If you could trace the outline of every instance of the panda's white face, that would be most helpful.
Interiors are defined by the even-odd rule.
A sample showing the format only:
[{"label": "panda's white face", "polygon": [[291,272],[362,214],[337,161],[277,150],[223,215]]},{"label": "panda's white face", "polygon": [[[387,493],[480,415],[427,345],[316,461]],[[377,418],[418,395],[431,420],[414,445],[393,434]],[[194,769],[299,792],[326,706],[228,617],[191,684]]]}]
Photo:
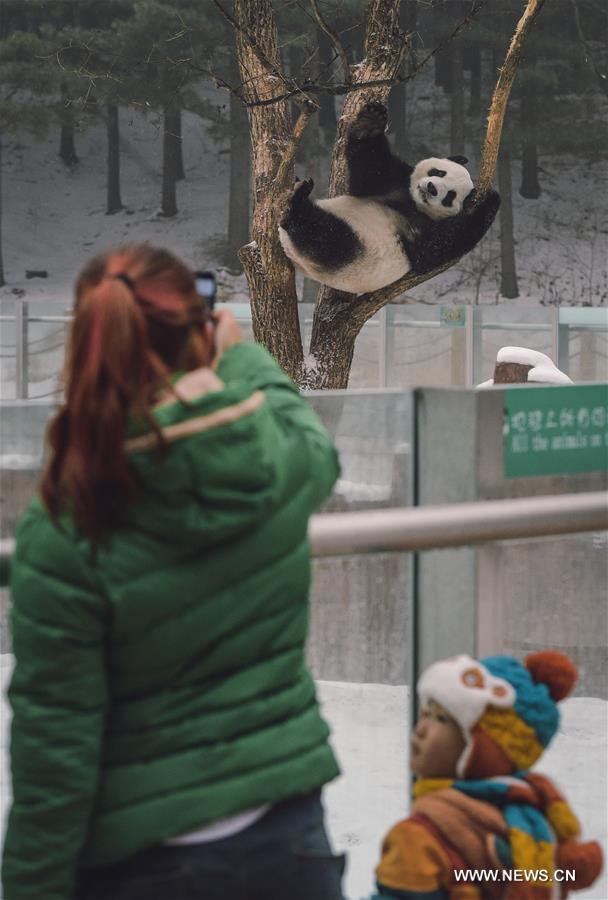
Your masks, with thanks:
[{"label": "panda's white face", "polygon": [[464,201],[474,186],[470,175],[464,165],[446,158],[431,158],[420,161],[415,167],[410,180],[410,193],[418,209],[435,221],[456,215],[461,212]]}]

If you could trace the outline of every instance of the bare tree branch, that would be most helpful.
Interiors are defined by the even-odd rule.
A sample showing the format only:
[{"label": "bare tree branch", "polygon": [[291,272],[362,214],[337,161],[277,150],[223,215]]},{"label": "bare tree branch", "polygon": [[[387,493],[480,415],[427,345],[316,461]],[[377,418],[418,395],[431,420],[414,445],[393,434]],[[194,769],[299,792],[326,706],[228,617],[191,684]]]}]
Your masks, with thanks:
[{"label": "bare tree branch", "polygon": [[286,149],[282,160],[277,171],[274,194],[276,199],[283,190],[284,190],[288,177],[292,172],[296,153],[304,132],[312,115],[316,112],[316,107],[311,104],[307,103],[302,108],[296,122],[288,145]]},{"label": "bare tree branch", "polygon": [[292,94],[300,94],[315,106],[318,107],[318,103],[308,96],[306,89],[299,86],[293,79],[289,79],[281,69],[279,65],[275,65],[268,57],[250,29],[246,28],[227,12],[218,0],[213,0],[213,2],[221,14],[244,39],[248,43],[258,60],[270,77],[276,78],[285,85],[288,90],[286,95],[281,96],[280,100]]},{"label": "bare tree branch", "polygon": [[349,85],[353,82],[347,55],[344,47],[338,35],[329,25],[325,20],[322,14],[317,0],[310,0],[314,15],[319,26],[329,39],[335,48],[338,55],[341,60],[344,76],[344,84]]},{"label": "bare tree branch", "polygon": [[[306,82],[305,86],[299,86],[291,79],[295,86],[286,92],[261,101],[252,101],[250,105],[267,105],[297,96],[301,92],[305,90],[307,95],[314,94],[325,94],[340,96],[364,90],[389,87],[413,80],[420,72],[435,56],[439,52],[446,48],[451,41],[468,25],[487,3],[489,0],[476,0],[467,16],[457,24],[453,31],[437,44],[420,63],[415,66],[407,75],[403,75],[398,72],[390,78],[381,78],[335,83]],[[405,46],[401,49],[405,50]]]},{"label": "bare tree branch", "polygon": [[509,47],[494,90],[490,108],[477,188],[480,198],[487,193],[494,179],[504,119],[511,89],[519,62],[524,41],[533,23],[544,4],[545,0],[528,0],[524,13],[518,23]]}]

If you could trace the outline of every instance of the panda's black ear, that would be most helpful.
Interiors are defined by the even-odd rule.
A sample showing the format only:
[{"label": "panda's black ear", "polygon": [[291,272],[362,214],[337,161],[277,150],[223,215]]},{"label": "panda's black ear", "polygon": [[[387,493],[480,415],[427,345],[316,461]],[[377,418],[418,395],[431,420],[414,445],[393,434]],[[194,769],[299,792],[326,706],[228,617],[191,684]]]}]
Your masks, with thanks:
[{"label": "panda's black ear", "polygon": [[454,162],[464,166],[468,163],[468,159],[464,156],[460,155],[448,156],[447,159]]}]

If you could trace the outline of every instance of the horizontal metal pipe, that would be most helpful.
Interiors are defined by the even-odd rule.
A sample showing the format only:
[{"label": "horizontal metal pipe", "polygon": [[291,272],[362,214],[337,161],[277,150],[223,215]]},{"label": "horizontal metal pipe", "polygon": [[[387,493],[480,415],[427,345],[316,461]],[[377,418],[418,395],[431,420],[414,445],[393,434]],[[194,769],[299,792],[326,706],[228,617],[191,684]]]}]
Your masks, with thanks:
[{"label": "horizontal metal pipe", "polygon": [[[608,529],[608,493],[600,491],[582,493],[418,507],[395,508],[353,512],[321,514],[311,518],[308,530],[313,556],[333,556],[396,551],[407,552],[455,547],[520,538],[528,538],[602,530]],[[0,543],[0,586],[7,584],[10,561],[15,549],[14,539],[2,539]]]},{"label": "horizontal metal pipe", "polygon": [[528,538],[608,529],[608,494],[602,491],[571,494],[453,504],[411,508],[398,508],[318,515],[311,518],[309,535],[313,556],[328,556],[397,551],[418,551],[470,545],[517,538]]}]

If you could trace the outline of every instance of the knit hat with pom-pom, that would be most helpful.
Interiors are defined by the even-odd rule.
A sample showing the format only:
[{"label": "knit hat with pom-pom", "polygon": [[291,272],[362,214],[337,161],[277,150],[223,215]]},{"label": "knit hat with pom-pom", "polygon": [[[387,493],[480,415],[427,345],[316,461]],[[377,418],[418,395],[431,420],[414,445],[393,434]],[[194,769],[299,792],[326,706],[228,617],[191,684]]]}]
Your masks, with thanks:
[{"label": "knit hat with pom-pom", "polygon": [[577,669],[567,657],[555,651],[542,651],[528,656],[523,663],[510,656],[493,656],[478,661],[468,656],[453,657],[431,665],[420,678],[418,690],[422,703],[432,699],[441,705],[459,724],[465,738],[466,746],[458,762],[456,774],[461,778],[484,778],[509,774],[529,769],[541,755],[559,728],[558,702],[570,693],[578,677]]}]

